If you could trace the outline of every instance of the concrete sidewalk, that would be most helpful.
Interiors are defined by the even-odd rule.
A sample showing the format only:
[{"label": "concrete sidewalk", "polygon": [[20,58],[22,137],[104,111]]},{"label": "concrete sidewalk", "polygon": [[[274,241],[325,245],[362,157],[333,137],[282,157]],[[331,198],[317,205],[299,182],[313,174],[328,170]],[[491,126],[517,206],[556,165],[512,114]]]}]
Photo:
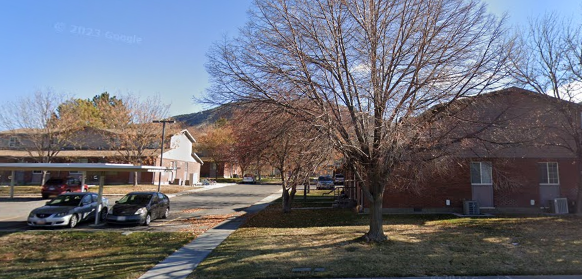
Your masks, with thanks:
[{"label": "concrete sidewalk", "polygon": [[255,213],[267,207],[273,201],[280,197],[280,192],[269,196],[244,210],[247,214],[223,222],[215,227],[207,231],[188,244],[183,247],[142,275],[139,279],[148,279],[153,278],[160,279],[178,279],[185,278],[219,245],[232,233],[237,230],[244,221],[246,215]]}]

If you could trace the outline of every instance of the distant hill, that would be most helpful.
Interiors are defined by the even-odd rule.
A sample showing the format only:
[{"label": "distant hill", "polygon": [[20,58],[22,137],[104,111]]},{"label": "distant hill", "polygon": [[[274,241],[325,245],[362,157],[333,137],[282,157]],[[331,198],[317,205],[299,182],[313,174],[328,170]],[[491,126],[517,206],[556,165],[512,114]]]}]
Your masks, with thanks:
[{"label": "distant hill", "polygon": [[203,111],[195,113],[178,115],[173,117],[174,120],[185,123],[186,125],[191,127],[194,126],[199,126],[205,124],[213,123],[221,118],[225,118],[230,119],[232,115],[232,110],[230,106],[223,105],[218,107]]}]

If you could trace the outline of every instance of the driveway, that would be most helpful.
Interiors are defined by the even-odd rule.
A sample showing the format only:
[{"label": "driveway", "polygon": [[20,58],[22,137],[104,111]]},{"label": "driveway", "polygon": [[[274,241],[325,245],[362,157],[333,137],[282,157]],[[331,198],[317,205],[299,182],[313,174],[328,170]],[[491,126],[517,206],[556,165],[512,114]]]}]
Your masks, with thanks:
[{"label": "driveway", "polygon": [[[72,230],[109,230],[132,231],[187,231],[200,229],[204,230],[212,227],[226,218],[233,218],[244,214],[246,208],[279,191],[282,187],[274,185],[227,184],[199,189],[192,192],[181,193],[175,196],[170,195],[171,205],[170,217],[166,219],[159,219],[152,222],[149,227],[141,226],[116,226],[104,225],[94,226],[92,221],[82,223]],[[25,220],[32,209],[43,205],[48,201],[37,198],[17,198],[13,200],[5,198],[0,198],[0,231],[13,231],[28,230]],[[111,206],[120,196],[109,197]],[[61,230],[69,230],[65,228]]]}]

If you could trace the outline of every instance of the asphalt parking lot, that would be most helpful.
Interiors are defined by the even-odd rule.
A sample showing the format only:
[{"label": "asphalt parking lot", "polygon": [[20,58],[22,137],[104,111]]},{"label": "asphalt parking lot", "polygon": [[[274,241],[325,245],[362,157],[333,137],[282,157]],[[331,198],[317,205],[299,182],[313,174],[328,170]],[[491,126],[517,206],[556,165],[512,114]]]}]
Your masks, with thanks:
[{"label": "asphalt parking lot", "polygon": [[[238,217],[245,214],[245,209],[266,197],[281,190],[279,185],[229,184],[223,184],[170,196],[171,206],[169,219],[156,219],[148,226],[109,225],[103,224],[95,225],[93,221],[83,222],[73,229],[65,228],[47,228],[51,230],[101,230],[124,231],[174,231],[205,230],[226,219]],[[0,198],[0,231],[11,231],[42,230],[46,228],[29,228],[26,223],[27,216],[31,210],[44,205],[47,200],[39,197],[17,197],[13,199],[5,198]],[[110,206],[122,196],[106,196],[109,200]]]}]

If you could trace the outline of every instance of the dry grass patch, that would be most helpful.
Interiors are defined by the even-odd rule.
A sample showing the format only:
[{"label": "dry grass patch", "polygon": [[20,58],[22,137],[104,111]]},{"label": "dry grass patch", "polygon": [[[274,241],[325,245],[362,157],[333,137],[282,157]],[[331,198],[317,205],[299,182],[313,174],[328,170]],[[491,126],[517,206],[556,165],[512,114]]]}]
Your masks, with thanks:
[{"label": "dry grass patch", "polygon": [[[391,240],[381,244],[371,244],[363,242],[359,239],[367,230],[368,216],[355,215],[348,211],[336,210],[298,210],[286,215],[271,209],[260,213],[230,237],[205,260],[189,278],[262,278],[335,277],[429,276],[442,275],[518,275],[541,274],[582,274],[582,219],[574,217],[492,218],[486,219],[456,218],[448,215],[416,216],[386,216],[384,228]],[[324,272],[293,273],[291,269],[300,267],[325,268]]]},{"label": "dry grass patch", "polygon": [[[140,185],[136,186],[130,185],[105,185],[103,190],[103,194],[107,195],[118,194],[125,194],[134,191],[157,191],[157,185]],[[41,186],[14,186],[14,192],[15,196],[25,196],[36,195],[41,196]],[[195,189],[200,187],[187,186],[173,185],[161,185],[161,191],[166,194],[171,194]],[[8,197],[10,193],[10,187],[0,187],[0,196]],[[88,191],[94,192],[98,192],[99,188],[98,186],[91,186]]]},{"label": "dry grass patch", "polygon": [[0,233],[0,245],[3,249],[0,253],[0,278],[7,278],[136,278],[185,244],[195,238],[195,233],[166,233],[136,232],[125,236],[118,232],[86,232],[64,231],[28,231],[30,232],[6,233]]},{"label": "dry grass patch", "polygon": [[210,215],[198,217],[194,217],[185,219],[181,219],[177,221],[183,224],[187,224],[188,226],[180,231],[193,232],[197,234],[201,234],[209,229],[214,227],[228,219],[234,218],[243,214],[244,213],[232,213],[234,214],[220,215]]},{"label": "dry grass patch", "polygon": [[[103,192],[105,195],[118,194],[124,194],[135,191],[157,191],[158,187],[157,185],[139,185],[135,186],[131,185],[111,185],[109,186],[104,186]],[[160,191],[166,194],[172,194],[195,189],[200,187],[185,186],[175,185],[162,185]],[[94,187],[90,187],[90,191],[94,192],[98,192],[98,186]]]},{"label": "dry grass patch", "polygon": [[[14,194],[17,195],[36,195],[41,196],[41,186],[15,186],[14,189]],[[10,194],[10,187],[8,186],[3,186],[1,187],[0,188],[0,196],[9,196]]]}]

